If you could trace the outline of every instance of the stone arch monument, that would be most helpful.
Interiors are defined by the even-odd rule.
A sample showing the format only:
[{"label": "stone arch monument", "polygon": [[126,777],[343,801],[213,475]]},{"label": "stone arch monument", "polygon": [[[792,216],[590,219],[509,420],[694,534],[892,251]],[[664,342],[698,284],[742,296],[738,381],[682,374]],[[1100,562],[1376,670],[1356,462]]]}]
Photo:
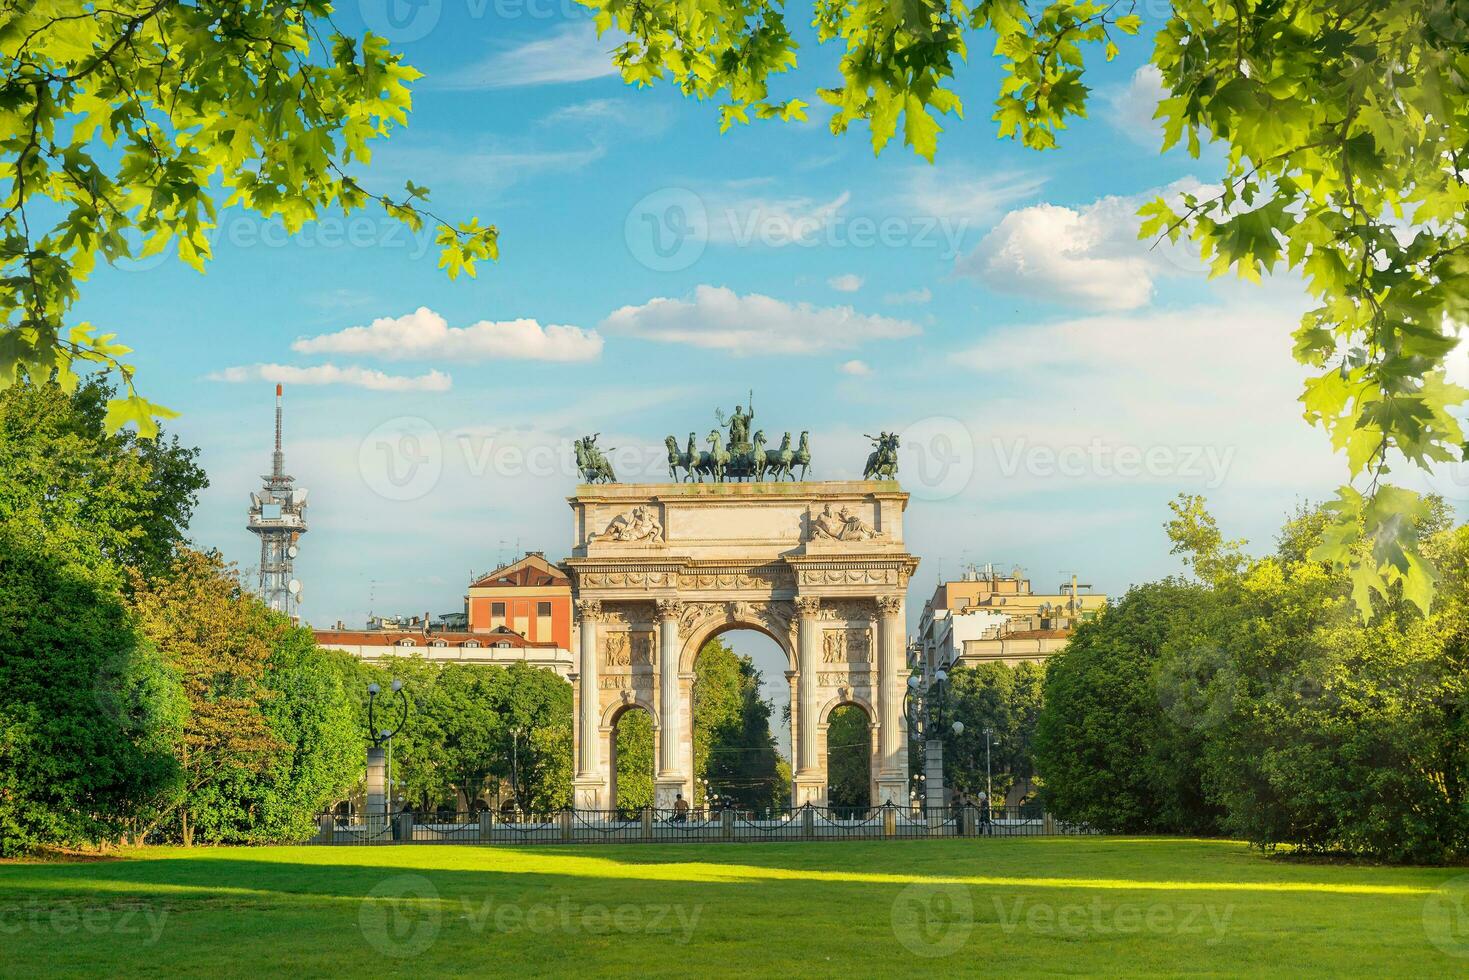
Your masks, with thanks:
[{"label": "stone arch monument", "polygon": [[574,554],[567,561],[576,600],[575,757],[574,801],[577,809],[613,809],[610,763],[614,721],[624,708],[635,704],[650,711],[655,733],[657,806],[670,808],[677,792],[693,800],[692,691],[695,658],[707,640],[732,628],[749,628],[765,633],[782,648],[790,665],[794,805],[827,802],[825,721],[835,705],[856,702],[873,718],[872,798],[875,803],[908,801],[907,743],[902,704],[907,676],[904,595],[918,561],[904,549],[902,523],[907,497],[894,481],[779,483],[583,484],[569,501],[574,521]]}]

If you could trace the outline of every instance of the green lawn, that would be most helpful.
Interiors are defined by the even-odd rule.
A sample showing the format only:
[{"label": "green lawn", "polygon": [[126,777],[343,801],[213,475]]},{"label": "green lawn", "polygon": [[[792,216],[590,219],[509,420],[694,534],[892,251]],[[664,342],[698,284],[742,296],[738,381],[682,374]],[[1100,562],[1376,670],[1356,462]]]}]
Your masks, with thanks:
[{"label": "green lawn", "polygon": [[1469,933],[1452,913],[1469,909],[1462,870],[1350,866],[1275,861],[1228,842],[1132,838],[1025,838],[768,844],[523,847],[441,846],[148,850],[118,861],[0,864],[0,975],[249,974],[454,976],[595,973],[774,976],[950,975],[959,973],[1376,974],[1448,975],[1469,968]]}]

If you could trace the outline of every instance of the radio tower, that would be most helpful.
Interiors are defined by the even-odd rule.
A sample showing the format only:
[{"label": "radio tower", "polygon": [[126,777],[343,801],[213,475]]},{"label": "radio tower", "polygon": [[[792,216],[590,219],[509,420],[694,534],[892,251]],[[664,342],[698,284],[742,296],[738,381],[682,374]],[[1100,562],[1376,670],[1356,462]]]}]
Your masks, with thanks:
[{"label": "radio tower", "polygon": [[299,537],[307,531],[305,516],[307,489],[293,488],[294,478],[285,473],[282,446],[282,385],[276,384],[275,437],[271,474],[262,476],[264,483],[261,492],[252,493],[247,528],[261,539],[258,592],[263,601],[272,608],[297,619],[302,596],[301,583],[293,576],[293,562],[298,553]]}]

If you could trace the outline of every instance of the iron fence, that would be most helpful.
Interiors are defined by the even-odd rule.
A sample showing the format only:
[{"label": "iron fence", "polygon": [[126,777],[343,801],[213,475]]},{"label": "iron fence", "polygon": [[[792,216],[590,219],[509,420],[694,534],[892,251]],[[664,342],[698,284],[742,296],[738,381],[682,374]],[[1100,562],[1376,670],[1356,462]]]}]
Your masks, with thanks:
[{"label": "iron fence", "polygon": [[1057,820],[1033,806],[979,808],[974,806],[938,808],[904,807],[889,804],[867,808],[807,806],[766,810],[720,809],[564,810],[541,813],[495,813],[490,811],[426,814],[402,813],[374,818],[322,814],[315,844],[362,845],[410,843],[541,844],[565,843],[726,842],[823,840],[922,839],[947,837],[1088,835],[1095,832],[1086,826]]}]

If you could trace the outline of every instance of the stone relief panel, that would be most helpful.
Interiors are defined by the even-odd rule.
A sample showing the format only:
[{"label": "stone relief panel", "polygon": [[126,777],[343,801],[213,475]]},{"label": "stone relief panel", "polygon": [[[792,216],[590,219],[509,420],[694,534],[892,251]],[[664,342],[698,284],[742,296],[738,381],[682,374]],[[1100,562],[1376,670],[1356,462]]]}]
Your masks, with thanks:
[{"label": "stone relief panel", "polygon": [[619,631],[607,633],[603,640],[602,668],[612,671],[621,670],[629,673],[634,667],[651,667],[656,665],[656,647],[653,633],[649,631]]},{"label": "stone relief panel", "polygon": [[855,586],[878,585],[890,585],[895,586],[899,584],[899,571],[895,568],[860,568],[803,568],[799,574],[799,583],[800,587],[831,585],[850,585]]},{"label": "stone relief panel", "polygon": [[808,512],[806,522],[808,530],[807,541],[836,541],[843,542],[866,541],[886,541],[887,536],[879,533],[848,506],[841,506],[834,510],[833,505],[827,502],[819,512],[813,506]]},{"label": "stone relief panel", "polygon": [[862,671],[858,672],[848,671],[819,671],[817,677],[818,686],[826,687],[871,688],[873,673]]},{"label": "stone relief panel", "polygon": [[826,665],[847,665],[850,670],[870,670],[874,661],[873,654],[872,631],[866,628],[847,628],[843,629],[827,629],[823,631],[822,663]]},{"label": "stone relief panel", "polygon": [[687,636],[714,623],[725,622],[738,622],[755,623],[763,626],[776,636],[788,636],[794,628],[793,619],[794,608],[791,602],[782,600],[768,601],[755,601],[737,600],[722,602],[685,602],[679,618],[681,635]]},{"label": "stone relief panel", "polygon": [[876,607],[871,599],[850,599],[836,598],[824,600],[821,612],[821,618],[832,621],[859,622],[870,622],[876,617]]},{"label": "stone relief panel", "polygon": [[691,572],[678,576],[678,587],[683,590],[774,590],[794,587],[794,579],[786,570],[773,568],[754,568],[748,569]]},{"label": "stone relief panel", "polygon": [[638,542],[661,543],[664,536],[663,527],[653,507],[640,505],[613,518],[603,532],[595,532],[588,535],[587,542]]},{"label": "stone relief panel", "polygon": [[674,572],[658,570],[635,569],[611,571],[588,571],[581,574],[578,580],[585,588],[667,588],[675,586],[678,582],[678,575]]}]

